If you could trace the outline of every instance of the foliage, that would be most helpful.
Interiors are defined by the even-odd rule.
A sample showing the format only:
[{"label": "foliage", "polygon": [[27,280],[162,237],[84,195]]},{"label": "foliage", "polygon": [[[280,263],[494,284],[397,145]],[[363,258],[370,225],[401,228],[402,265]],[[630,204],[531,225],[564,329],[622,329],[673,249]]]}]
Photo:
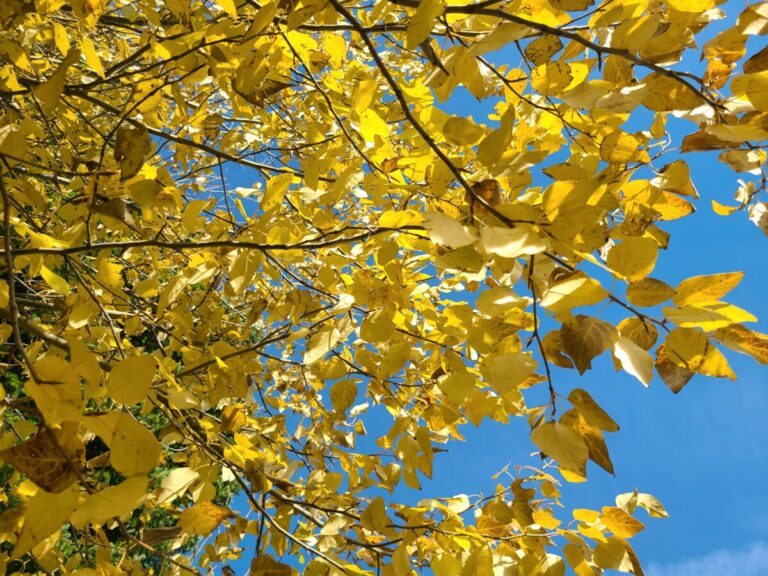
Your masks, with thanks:
[{"label": "foliage", "polygon": [[[734,379],[722,346],[768,361],[768,337],[744,326],[755,317],[721,299],[742,279],[739,272],[689,278],[674,288],[652,276],[658,256],[670,243],[662,224],[692,214],[697,196],[684,153],[717,149],[723,162],[754,179],[740,183],[735,206],[711,202],[724,215],[742,210],[767,230],[763,143],[768,137],[768,49],[747,49],[768,30],[768,3],[750,5],[701,48],[703,76],[685,70],[707,25],[726,16],[713,0],[487,0],[470,5],[458,0],[389,0],[356,4],[340,0],[4,0],[0,5],[0,147],[5,279],[0,285],[4,365],[1,565],[8,571],[91,574],[192,573],[248,555],[254,575],[406,575],[423,566],[438,576],[507,574],[559,576],[569,567],[580,576],[616,569],[643,573],[628,539],[644,527],[637,510],[663,518],[662,504],[646,493],[625,494],[600,510],[562,510],[557,479],[585,481],[588,461],[614,471],[603,434],[619,427],[584,387],[568,390],[556,379],[563,369],[585,374],[602,353],[647,387],[655,373],[676,393],[696,374]],[[464,425],[526,417],[544,463],[518,467],[499,476],[496,493],[483,497],[437,495],[410,506],[398,503],[399,486],[418,488],[444,445],[461,440]],[[458,93],[468,93],[494,111],[484,119],[446,113]],[[234,492],[243,492],[246,507],[230,504]]]}]

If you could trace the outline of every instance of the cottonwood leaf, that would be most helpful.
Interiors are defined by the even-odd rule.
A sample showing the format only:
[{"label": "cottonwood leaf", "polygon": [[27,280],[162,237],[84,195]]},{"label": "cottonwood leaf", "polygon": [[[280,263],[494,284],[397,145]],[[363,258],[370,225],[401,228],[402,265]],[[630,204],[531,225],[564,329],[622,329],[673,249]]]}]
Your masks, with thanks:
[{"label": "cottonwood leaf", "polygon": [[629,280],[638,280],[644,278],[653,270],[658,254],[659,245],[653,238],[639,237],[629,237],[610,249],[606,261],[607,266],[620,277]]},{"label": "cottonwood leaf", "polygon": [[653,359],[648,352],[628,338],[620,336],[613,346],[613,353],[619,361],[624,371],[635,377],[646,387],[650,384],[653,376]]},{"label": "cottonwood leaf", "polygon": [[690,380],[694,376],[694,372],[679,366],[669,359],[664,345],[660,345],[656,352],[656,358],[655,365],[657,372],[664,382],[674,393],[678,393]]},{"label": "cottonwood leaf", "polygon": [[193,484],[200,476],[198,472],[188,467],[174,468],[163,481],[161,485],[155,501],[156,505],[160,505],[173,500],[183,495]]},{"label": "cottonwood leaf", "polygon": [[199,502],[184,510],[179,517],[179,525],[185,534],[206,536],[211,533],[226,519],[234,516],[231,510],[216,505],[211,502],[206,501]]},{"label": "cottonwood leaf", "polygon": [[613,345],[619,338],[618,332],[614,326],[599,319],[581,315],[577,315],[572,323],[564,324],[561,330],[561,334],[564,350],[571,358],[580,374],[591,368],[591,361]]},{"label": "cottonwood leaf", "polygon": [[160,462],[162,455],[162,448],[152,432],[145,426],[128,413],[121,413],[117,421],[115,429],[109,444],[111,452],[110,461],[115,470],[127,477],[148,473]]},{"label": "cottonwood leaf", "polygon": [[18,559],[48,537],[62,528],[69,519],[78,502],[79,488],[77,484],[71,484],[61,492],[52,494],[44,490],[40,490],[28,500],[25,506],[24,524],[11,554],[11,559]]},{"label": "cottonwood leaf", "polygon": [[115,159],[120,162],[121,174],[122,179],[126,180],[132,178],[139,172],[152,151],[152,140],[147,130],[142,127],[129,127],[121,126],[116,133],[116,142],[114,151]]},{"label": "cottonwood leaf", "polygon": [[699,327],[707,333],[732,324],[744,322],[754,322],[758,321],[752,314],[736,306],[722,302],[711,302],[694,305],[688,305],[678,308],[667,307],[663,308],[664,315],[673,323],[682,327]]},{"label": "cottonwood leaf", "polygon": [[768,364],[768,335],[753,331],[739,324],[734,324],[719,329],[715,331],[714,337],[730,349],[750,355],[759,363],[763,365]]},{"label": "cottonwood leaf", "polygon": [[323,328],[310,337],[307,342],[307,348],[304,355],[303,364],[308,365],[315,363],[336,346],[341,338],[341,334],[335,326],[331,325]]},{"label": "cottonwood leaf", "polygon": [[[270,556],[263,555],[254,556],[250,566],[250,576],[293,576],[293,570],[289,565],[279,562]],[[326,572],[329,570],[326,566]]]},{"label": "cottonwood leaf", "polygon": [[619,430],[619,426],[595,401],[586,390],[576,388],[569,393],[568,398],[587,423],[599,429],[610,432],[614,432]]},{"label": "cottonwood leaf", "polygon": [[446,6],[444,0],[422,0],[418,5],[417,10],[411,18],[406,29],[406,47],[411,50],[416,48],[429,37],[435,20],[443,14]]},{"label": "cottonwood leaf", "polygon": [[152,356],[146,355],[142,356],[130,356],[117,363],[110,371],[107,386],[109,395],[116,401],[125,405],[133,405],[142,401],[148,394],[155,376],[156,362]]},{"label": "cottonwood leaf", "polygon": [[485,226],[481,230],[481,245],[485,253],[497,255],[506,258],[516,258],[520,256],[538,254],[548,249],[549,244],[528,226],[518,225],[513,228]]},{"label": "cottonwood leaf", "polygon": [[38,486],[48,492],[59,493],[65,490],[77,480],[84,464],[85,450],[83,443],[77,435],[74,426],[68,425],[57,431],[42,429],[30,439],[10,448],[0,451],[0,459],[24,474]]},{"label": "cottonwood leaf", "polygon": [[645,529],[645,525],[620,508],[607,506],[602,508],[600,519],[603,524],[615,535],[621,538],[630,538],[639,532]]},{"label": "cottonwood leaf", "polygon": [[588,449],[588,458],[597,464],[613,476],[614,470],[603,435],[599,428],[590,425],[581,415],[577,410],[572,409],[562,415],[560,421],[562,424],[570,426],[581,436]]},{"label": "cottonwood leaf", "polygon": [[345,412],[348,408],[352,406],[357,396],[358,391],[355,383],[349,380],[342,380],[333,384],[330,391],[331,402],[334,409],[339,412]]},{"label": "cottonwood leaf", "polygon": [[748,211],[749,219],[764,233],[768,236],[768,203],[756,203],[751,206]]},{"label": "cottonwood leaf", "polygon": [[98,526],[111,519],[125,515],[131,512],[140,505],[145,498],[149,480],[143,476],[137,476],[126,480],[114,486],[110,486],[100,491],[90,495],[77,508],[71,518],[72,525],[78,529],[83,529],[89,523]]},{"label": "cottonwood leaf", "polygon": [[631,316],[621,321],[617,326],[620,335],[627,338],[644,350],[650,350],[655,344],[658,338],[658,330],[649,320],[640,318],[636,316]]},{"label": "cottonwood leaf", "polygon": [[446,215],[439,212],[428,212],[425,216],[423,224],[428,233],[429,238],[435,243],[450,248],[458,248],[472,244],[477,240],[477,236],[466,226]]},{"label": "cottonwood leaf", "polygon": [[601,302],[608,296],[608,292],[595,280],[578,271],[576,271],[558,280],[547,288],[542,295],[540,305],[556,314],[570,311],[573,307],[594,305]]},{"label": "cottonwood leaf", "polygon": [[704,302],[711,302],[719,300],[737,286],[743,277],[743,272],[734,272],[703,276],[697,276],[686,279],[679,283],[675,290],[673,301],[677,306],[682,306]]},{"label": "cottonwood leaf", "polygon": [[727,361],[720,351],[712,345],[707,336],[699,330],[691,328],[676,328],[667,335],[665,342],[665,352],[667,357],[676,365],[689,371],[715,377],[727,377],[734,380],[735,376]]},{"label": "cottonwood leaf", "polygon": [[672,298],[675,294],[675,290],[665,283],[657,279],[647,277],[630,283],[627,289],[627,299],[632,305],[643,307],[649,307],[658,305]]},{"label": "cottonwood leaf", "polygon": [[531,433],[531,439],[538,448],[546,455],[557,461],[558,465],[562,468],[575,471],[582,476],[586,476],[586,463],[589,456],[589,450],[582,436],[569,425],[557,422],[545,422],[534,429]]},{"label": "cottonwood leaf", "polygon": [[293,174],[282,174],[269,179],[266,186],[266,190],[263,198],[261,202],[261,208],[265,213],[278,205],[282,202],[293,180]]}]

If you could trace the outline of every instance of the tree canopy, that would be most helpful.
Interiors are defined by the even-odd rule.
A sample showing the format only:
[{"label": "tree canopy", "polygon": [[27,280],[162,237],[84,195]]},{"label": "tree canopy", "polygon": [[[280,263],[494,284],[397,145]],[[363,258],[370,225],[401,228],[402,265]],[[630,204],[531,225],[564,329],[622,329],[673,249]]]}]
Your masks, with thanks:
[{"label": "tree canopy", "polygon": [[[742,213],[768,231],[765,165],[768,130],[768,2],[727,15],[716,0],[378,0],[3,0],[0,4],[0,172],[4,278],[0,283],[0,338],[3,360],[0,564],[4,573],[95,574],[200,574],[247,556],[253,576],[406,575],[425,567],[437,576],[602,574],[607,568],[643,574],[629,539],[644,527],[644,516],[665,517],[660,501],[646,493],[608,495],[602,510],[563,508],[559,483],[586,481],[588,462],[614,473],[604,435],[620,427],[599,405],[600,389],[588,380],[593,360],[603,354],[646,387],[654,378],[679,393],[694,375],[734,379],[724,348],[768,362],[768,337],[745,326],[756,318],[722,299],[743,279],[739,272],[690,277],[673,287],[653,275],[671,240],[664,223],[691,215],[698,194],[687,163],[696,152],[710,151],[740,174],[735,199],[708,199],[718,214]],[[465,426],[527,418],[532,448],[542,455],[499,474],[497,490],[483,498],[428,493],[415,505],[397,501],[402,487],[418,488]],[[707,25],[726,18],[729,25],[702,43]],[[482,106],[459,115],[455,99],[482,101]],[[585,375],[576,388],[557,379],[569,370]]]}]

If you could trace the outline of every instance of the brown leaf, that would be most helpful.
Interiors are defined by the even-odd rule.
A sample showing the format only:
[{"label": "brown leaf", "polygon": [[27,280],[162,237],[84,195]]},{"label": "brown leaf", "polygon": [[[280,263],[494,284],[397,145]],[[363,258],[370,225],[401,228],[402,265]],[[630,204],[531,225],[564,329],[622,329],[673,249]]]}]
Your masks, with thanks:
[{"label": "brown leaf", "polygon": [[486,179],[472,185],[472,189],[475,194],[480,197],[492,206],[496,206],[501,203],[501,189],[497,180],[491,179]]},{"label": "brown leaf", "polygon": [[79,471],[84,466],[85,449],[83,444],[77,435],[73,426],[68,426],[59,431],[42,429],[33,437],[13,447],[0,451],[0,458],[24,474],[38,486],[49,492],[60,493],[77,480]]},{"label": "brown leaf", "polygon": [[563,325],[561,332],[563,347],[573,361],[581,375],[591,367],[591,361],[614,344],[618,338],[618,332],[614,326],[599,319],[581,315],[575,316],[575,322]]},{"label": "brown leaf", "polygon": [[664,345],[660,345],[657,351],[655,366],[658,373],[664,382],[674,393],[678,393],[689,381],[693,377],[694,373],[673,363],[667,356]]}]

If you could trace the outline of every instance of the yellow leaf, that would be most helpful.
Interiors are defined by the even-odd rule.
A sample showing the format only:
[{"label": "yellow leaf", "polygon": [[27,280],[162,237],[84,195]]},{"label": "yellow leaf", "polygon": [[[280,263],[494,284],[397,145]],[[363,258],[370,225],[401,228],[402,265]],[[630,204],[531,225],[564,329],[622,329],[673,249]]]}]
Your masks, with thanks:
[{"label": "yellow leaf", "polygon": [[631,316],[621,321],[617,326],[621,336],[626,337],[644,350],[648,350],[654,346],[658,337],[658,329],[648,320],[644,320],[636,316]]},{"label": "yellow leaf", "polygon": [[487,356],[481,367],[481,371],[492,387],[502,394],[518,386],[534,373],[537,363],[530,353],[524,352],[510,352],[512,353],[492,354]]},{"label": "yellow leaf", "polygon": [[587,446],[581,435],[570,426],[557,422],[545,422],[534,429],[531,434],[531,439],[543,453],[557,461],[558,465],[562,468],[578,472],[586,470],[586,463],[589,455]]},{"label": "yellow leaf", "polygon": [[[766,152],[763,150],[732,150],[721,153],[718,157],[718,160],[725,163],[734,171],[750,173],[754,175],[759,175],[762,167],[766,160]],[[712,199],[713,207],[716,205],[723,208],[727,208]],[[736,210],[734,207],[731,211]]]},{"label": "yellow leaf", "polygon": [[365,318],[360,328],[360,337],[367,342],[375,343],[387,341],[393,334],[395,327],[392,317],[392,312],[386,308],[382,308],[368,314]]},{"label": "yellow leaf", "polygon": [[569,311],[574,307],[591,305],[599,303],[607,297],[608,293],[598,282],[581,272],[577,271],[563,277],[553,284],[543,293],[540,304],[544,307],[556,314]]},{"label": "yellow leaf", "polygon": [[309,338],[307,342],[307,348],[304,355],[303,362],[306,365],[312,364],[323,357],[327,353],[336,346],[341,338],[341,333],[332,325],[321,329]]},{"label": "yellow leaf", "polygon": [[52,425],[67,421],[77,421],[81,418],[84,403],[79,379],[73,372],[70,364],[59,357],[48,355],[35,362],[35,373],[40,379],[40,383],[30,379],[25,384],[26,392],[33,398],[37,407],[43,415],[47,424]]},{"label": "yellow leaf", "polygon": [[444,0],[421,0],[416,11],[409,21],[406,32],[406,47],[413,50],[429,37],[435,20],[442,15],[445,9],[445,4]]},{"label": "yellow leaf", "polygon": [[203,501],[195,504],[182,512],[179,519],[179,525],[185,534],[207,536],[217,528],[225,519],[235,516],[228,508],[223,508],[207,501]]},{"label": "yellow leaf", "polygon": [[[600,429],[590,425],[581,415],[577,410],[569,410],[561,416],[560,421],[561,424],[570,426],[580,435],[587,446],[589,459],[596,463],[609,473],[614,475],[614,467],[609,455],[603,435]],[[586,470],[577,472],[583,477],[586,473]]]},{"label": "yellow leaf", "polygon": [[531,72],[531,84],[534,89],[544,96],[556,96],[561,94],[571,83],[573,79],[570,67],[564,63],[556,61],[544,63],[538,66]]},{"label": "yellow leaf", "polygon": [[435,576],[454,576],[461,573],[461,561],[451,554],[446,552],[442,553],[442,554],[433,556],[430,561],[430,567]]},{"label": "yellow leaf", "polygon": [[713,346],[705,334],[699,330],[691,328],[676,328],[667,335],[665,343],[665,353],[669,360],[676,365],[689,371],[715,377],[727,377],[735,381],[735,376],[723,354]]},{"label": "yellow leaf", "polygon": [[607,266],[620,277],[630,280],[638,280],[644,278],[653,270],[658,254],[658,243],[653,238],[639,237],[628,237],[619,244],[612,247],[608,253],[606,261]]},{"label": "yellow leaf", "polygon": [[64,296],[69,296],[70,290],[68,283],[65,280],[43,265],[40,270],[40,274],[48,285],[55,291]]},{"label": "yellow leaf", "polygon": [[372,532],[385,533],[389,531],[388,526],[392,523],[386,512],[386,506],[382,497],[375,497],[361,515],[361,522],[364,527]]},{"label": "yellow leaf", "polygon": [[183,495],[200,476],[198,472],[187,467],[173,469],[163,481],[156,497],[155,504],[158,506],[167,502],[171,502],[175,499]]},{"label": "yellow leaf", "polygon": [[474,123],[471,119],[453,116],[446,121],[443,127],[443,134],[448,142],[461,146],[467,146],[475,144],[485,135],[485,128]]},{"label": "yellow leaf", "polygon": [[[593,560],[598,567],[605,569],[618,570],[622,568],[628,560],[627,552],[623,542],[619,538],[611,537],[605,541],[598,542],[595,548],[593,556]],[[621,571],[631,571],[627,569]]]},{"label": "yellow leaf", "polygon": [[654,71],[644,79],[644,87],[642,101],[643,105],[653,111],[691,110],[705,103],[695,91],[678,80]]},{"label": "yellow leaf", "polygon": [[79,489],[78,485],[73,483],[61,492],[54,494],[40,490],[28,500],[25,507],[24,524],[12,552],[11,559],[18,559],[48,537],[62,528],[68,521],[78,502]]},{"label": "yellow leaf", "polygon": [[67,69],[80,60],[80,51],[77,49],[69,49],[66,53],[66,57],[56,71],[50,76],[46,82],[36,87],[33,92],[40,101],[45,111],[52,111],[58,104],[64,89],[66,79]]},{"label": "yellow leaf", "polygon": [[678,306],[684,306],[688,304],[693,304],[716,301],[736,287],[744,276],[743,272],[733,272],[704,276],[695,276],[682,281],[675,289],[676,294],[673,297],[673,302]]},{"label": "yellow leaf", "polygon": [[216,4],[225,12],[230,16],[237,19],[237,10],[235,0],[216,0]]},{"label": "yellow leaf", "polygon": [[481,229],[481,240],[480,245],[487,254],[494,254],[506,258],[516,258],[520,256],[537,254],[543,252],[549,248],[549,243],[538,235],[531,227],[523,224],[518,224],[514,228],[486,226]]},{"label": "yellow leaf", "polygon": [[676,291],[665,283],[659,280],[652,278],[644,278],[630,283],[627,289],[627,300],[632,304],[636,306],[645,307],[655,306],[673,297]]},{"label": "yellow leaf", "polygon": [[343,412],[352,406],[356,398],[358,392],[356,384],[349,380],[340,380],[331,386],[330,394],[331,402],[334,409],[339,412]]},{"label": "yellow leaf", "polygon": [[648,160],[647,154],[640,150],[640,141],[634,136],[621,131],[617,131],[609,134],[603,139],[600,145],[600,156],[603,161],[626,164],[630,162]]},{"label": "yellow leaf", "polygon": [[678,393],[690,380],[695,374],[686,368],[677,365],[668,358],[665,347],[663,344],[657,348],[655,365],[657,372],[664,382],[674,393]]},{"label": "yellow leaf", "polygon": [[645,525],[621,509],[616,507],[606,507],[602,508],[600,519],[605,526],[615,535],[621,538],[630,538],[645,528]]},{"label": "yellow leaf", "polygon": [[260,555],[254,557],[251,563],[249,576],[293,576],[293,569],[288,565],[277,561],[270,556]]},{"label": "yellow leaf", "polygon": [[526,308],[530,303],[530,299],[518,296],[515,292],[508,288],[503,286],[499,286],[482,292],[478,297],[476,301],[477,309],[483,313],[490,316],[501,315],[513,308]]},{"label": "yellow leaf", "polygon": [[401,544],[397,548],[392,556],[392,564],[395,576],[411,576],[411,571],[410,556],[407,549],[407,545]]},{"label": "yellow leaf", "polygon": [[545,35],[538,38],[527,45],[524,50],[526,56],[534,65],[538,66],[547,62],[553,56],[563,48],[562,41],[556,36]]},{"label": "yellow leaf", "polygon": [[734,95],[741,96],[745,95],[751,103],[756,109],[764,112],[768,111],[768,71],[762,71],[751,74],[745,74],[734,78],[731,83],[731,90]]},{"label": "yellow leaf", "polygon": [[697,305],[688,305],[678,308],[667,307],[663,309],[665,316],[677,325],[683,327],[697,327],[708,332],[736,323],[758,321],[753,315],[738,307],[722,302],[712,302],[710,303],[701,303]]},{"label": "yellow leaf", "polygon": [[619,430],[619,426],[594,400],[585,390],[577,389],[571,391],[568,397],[569,400],[574,406],[587,423],[599,429],[610,432],[614,432]]},{"label": "yellow leaf", "polygon": [[159,462],[162,455],[161,447],[153,433],[128,413],[121,413],[117,421],[113,436],[108,442],[110,446],[110,462],[113,468],[126,477],[149,473]]},{"label": "yellow leaf", "polygon": [[110,372],[107,385],[109,394],[115,401],[125,405],[132,405],[142,401],[149,392],[154,379],[156,363],[152,356],[131,356],[117,363]]},{"label": "yellow leaf", "polygon": [[101,78],[105,78],[105,72],[101,60],[98,55],[95,46],[90,38],[84,35],[81,40],[81,48],[85,57],[86,62],[90,68],[98,74]]},{"label": "yellow leaf", "polygon": [[108,487],[87,497],[85,501],[78,506],[71,518],[71,522],[74,527],[81,530],[89,523],[99,525],[113,518],[121,517],[131,512],[142,503],[145,497],[148,484],[147,478],[143,476],[138,476],[126,480],[118,485]]},{"label": "yellow leaf", "polygon": [[427,212],[424,219],[423,226],[427,230],[430,240],[435,243],[451,248],[459,248],[473,243],[477,240],[477,236],[470,229],[454,219],[440,212]]},{"label": "yellow leaf", "polygon": [[643,385],[647,387],[652,379],[653,375],[653,360],[649,353],[626,337],[620,336],[613,346],[613,352],[616,357],[625,371],[639,380]]},{"label": "yellow leaf", "polygon": [[292,182],[293,178],[293,174],[283,174],[272,178],[267,183],[265,193],[260,206],[265,213],[282,202]]},{"label": "yellow leaf", "polygon": [[749,219],[764,233],[768,236],[768,203],[763,202],[759,202],[754,204],[749,208],[748,213]]},{"label": "yellow leaf", "polygon": [[550,3],[555,9],[566,11],[581,11],[585,10],[594,4],[594,0],[551,0]]},{"label": "yellow leaf", "polygon": [[759,363],[763,365],[768,364],[768,336],[764,334],[753,331],[739,324],[736,324],[721,328],[715,331],[715,338],[729,348],[750,355]]}]

